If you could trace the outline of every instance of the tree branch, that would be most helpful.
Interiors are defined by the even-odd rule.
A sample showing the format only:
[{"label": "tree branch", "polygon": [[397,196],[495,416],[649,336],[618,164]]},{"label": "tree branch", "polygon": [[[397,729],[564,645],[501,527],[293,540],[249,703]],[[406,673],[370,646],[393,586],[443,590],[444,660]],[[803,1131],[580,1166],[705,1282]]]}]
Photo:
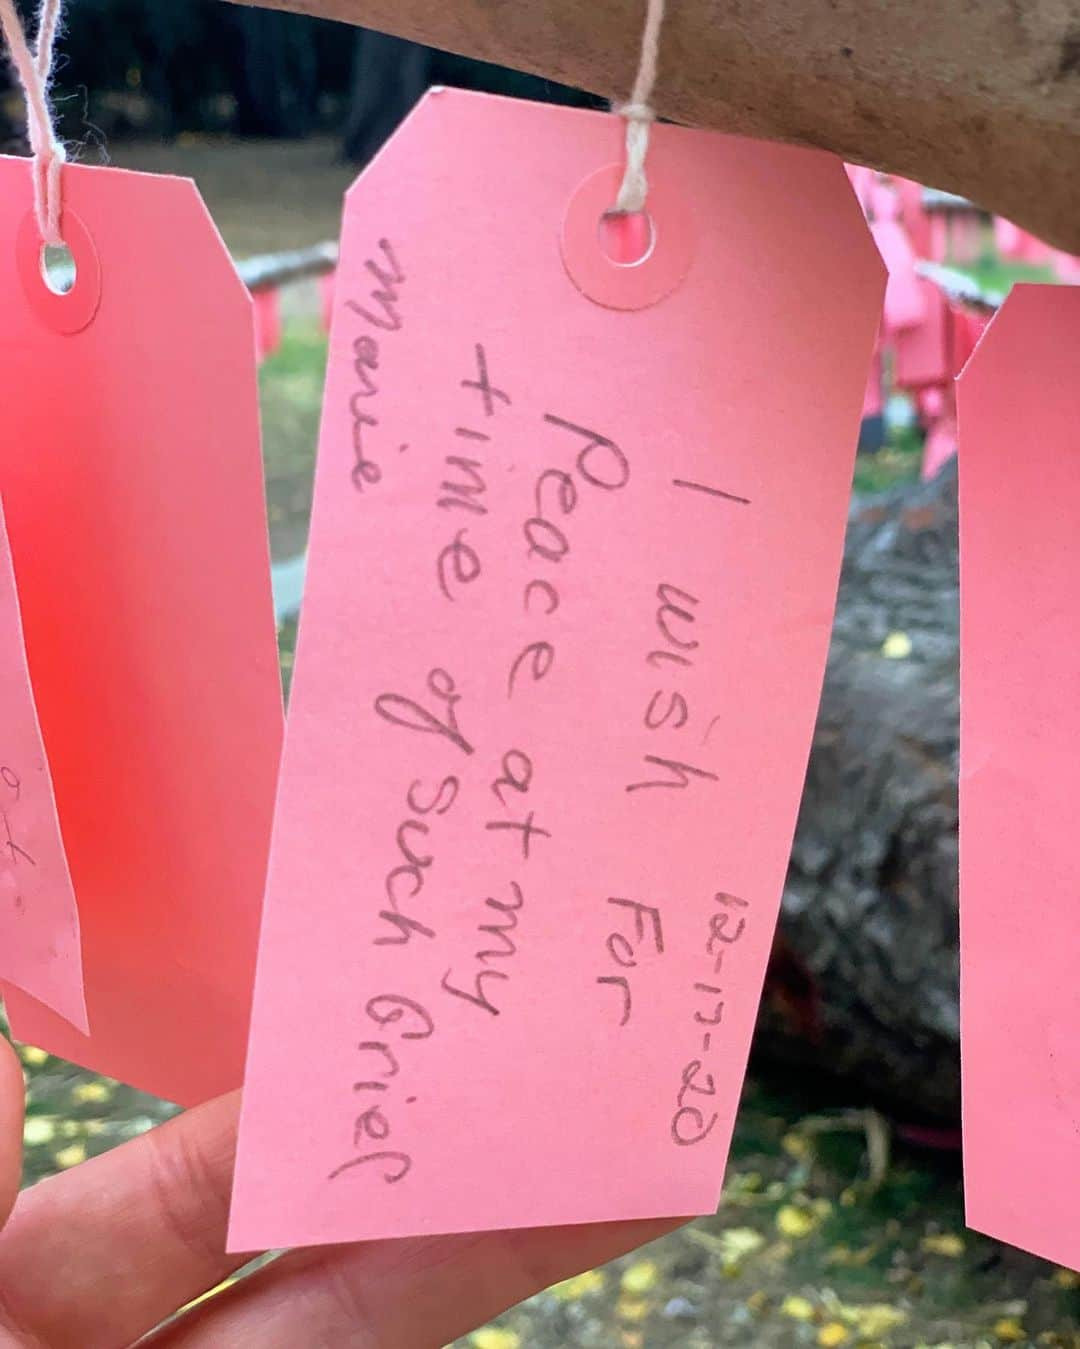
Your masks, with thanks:
[{"label": "tree branch", "polygon": [[[654,104],[662,114],[680,122],[826,148],[853,160],[963,194],[1064,248],[1080,251],[1080,0],[1026,6],[1018,0],[980,0],[962,5],[930,0],[680,0],[670,5],[662,39],[660,79]],[[644,11],[644,0],[240,0],[357,23],[455,52],[532,72],[609,97],[624,98],[632,84]]]}]

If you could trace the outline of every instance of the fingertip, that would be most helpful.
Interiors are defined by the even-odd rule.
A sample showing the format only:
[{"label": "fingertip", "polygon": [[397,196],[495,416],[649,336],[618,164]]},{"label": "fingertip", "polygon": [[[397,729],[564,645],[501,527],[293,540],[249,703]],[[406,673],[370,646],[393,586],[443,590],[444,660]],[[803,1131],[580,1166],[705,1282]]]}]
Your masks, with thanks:
[{"label": "fingertip", "polygon": [[6,1038],[0,1036],[0,1228],[6,1222],[14,1205],[20,1186],[22,1166],[22,1146],[24,1115],[24,1080],[22,1066],[13,1046]]}]

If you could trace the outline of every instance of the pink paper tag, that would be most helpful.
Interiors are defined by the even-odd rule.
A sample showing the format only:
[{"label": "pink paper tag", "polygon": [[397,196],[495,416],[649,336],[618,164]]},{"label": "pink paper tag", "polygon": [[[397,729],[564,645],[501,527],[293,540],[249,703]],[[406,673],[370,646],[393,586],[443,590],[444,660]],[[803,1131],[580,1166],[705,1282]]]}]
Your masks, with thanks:
[{"label": "pink paper tag", "polygon": [[1080,883],[1075,814],[1080,788],[1080,384],[1080,290],[1020,285],[991,323],[959,381],[962,659],[960,816],[963,1106],[967,1215],[972,1227],[1055,1261],[1080,1269]]},{"label": "pink paper tag", "polygon": [[927,386],[945,384],[953,377],[952,360],[951,320],[948,302],[938,287],[926,278],[917,277],[917,283],[924,305],[924,319],[917,327],[900,330],[895,336],[893,345],[895,350],[894,380],[897,387],[910,391],[917,391]]},{"label": "pink paper tag", "polygon": [[64,168],[64,233],[78,272],[71,293],[57,296],[43,282],[28,161],[0,158],[0,409],[0,482],[23,619],[27,657],[82,926],[85,987],[92,1035],[83,1037],[41,1003],[12,987],[5,994],[14,1034],[60,1055],[186,1104],[240,1083],[282,720],[269,575],[250,301],[191,182],[72,165]]},{"label": "pink paper tag", "polygon": [[917,326],[925,320],[927,305],[915,268],[915,257],[903,225],[895,218],[875,219],[870,226],[873,237],[888,271],[888,276],[883,315],[883,329],[886,334],[894,334]]},{"label": "pink paper tag", "polygon": [[0,704],[3,708],[3,732],[0,738],[0,978],[35,996],[85,1034],[87,1030],[77,910],[58,822],[47,760],[41,737],[25,656],[18,597],[3,517],[0,511]]},{"label": "pink paper tag", "polygon": [[252,297],[257,359],[261,362],[278,351],[282,340],[282,321],[279,289],[275,287],[254,290]]},{"label": "pink paper tag", "polygon": [[[659,125],[649,153],[649,251],[635,267],[604,254],[602,216],[616,196],[624,129],[615,117],[457,92],[430,93],[347,197],[305,601],[260,953],[230,1242],[233,1249],[708,1211],[717,1198],[790,846],[826,654],[865,379],[880,313],[884,274],[839,162],[818,153]],[[642,234],[629,222],[617,250]]]}]

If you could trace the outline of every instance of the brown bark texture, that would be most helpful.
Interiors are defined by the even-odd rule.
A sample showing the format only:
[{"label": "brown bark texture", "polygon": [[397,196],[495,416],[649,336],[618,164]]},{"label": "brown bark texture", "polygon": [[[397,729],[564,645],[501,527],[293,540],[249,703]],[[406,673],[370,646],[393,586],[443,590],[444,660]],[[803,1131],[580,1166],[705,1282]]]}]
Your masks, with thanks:
[{"label": "brown bark texture", "polygon": [[[848,159],[956,192],[1023,225],[1058,246],[1080,253],[1080,0],[739,0],[669,0],[655,103],[660,114],[687,124],[826,148]],[[635,73],[644,0],[296,0],[245,0],[367,26],[447,50],[524,70],[616,100],[627,97]]]},{"label": "brown bark texture", "polygon": [[956,460],[930,483],[897,489],[878,499],[855,501],[849,526],[836,623],[776,944],[755,1042],[756,1053],[819,1077],[832,1076],[851,1105],[877,1104],[904,1122],[955,1121],[959,1113],[959,1044],[957,787],[959,690]]}]

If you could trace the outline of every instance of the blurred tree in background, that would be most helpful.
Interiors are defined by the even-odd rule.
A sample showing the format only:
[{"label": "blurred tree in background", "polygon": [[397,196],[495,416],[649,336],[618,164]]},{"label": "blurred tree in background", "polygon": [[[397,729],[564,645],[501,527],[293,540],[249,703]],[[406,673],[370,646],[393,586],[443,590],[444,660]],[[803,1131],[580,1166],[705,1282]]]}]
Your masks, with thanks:
[{"label": "blurred tree in background", "polygon": [[[303,137],[317,130],[341,132],[346,156],[364,163],[430,83],[447,83],[553,101],[596,105],[598,101],[558,85],[379,34],[305,16],[227,4],[219,0],[69,0],[57,69],[55,99],[63,136],[76,143],[129,135],[229,134],[274,138]],[[21,141],[22,110],[7,67],[0,74],[0,148],[15,149]],[[31,27],[37,0],[18,0]]]}]

